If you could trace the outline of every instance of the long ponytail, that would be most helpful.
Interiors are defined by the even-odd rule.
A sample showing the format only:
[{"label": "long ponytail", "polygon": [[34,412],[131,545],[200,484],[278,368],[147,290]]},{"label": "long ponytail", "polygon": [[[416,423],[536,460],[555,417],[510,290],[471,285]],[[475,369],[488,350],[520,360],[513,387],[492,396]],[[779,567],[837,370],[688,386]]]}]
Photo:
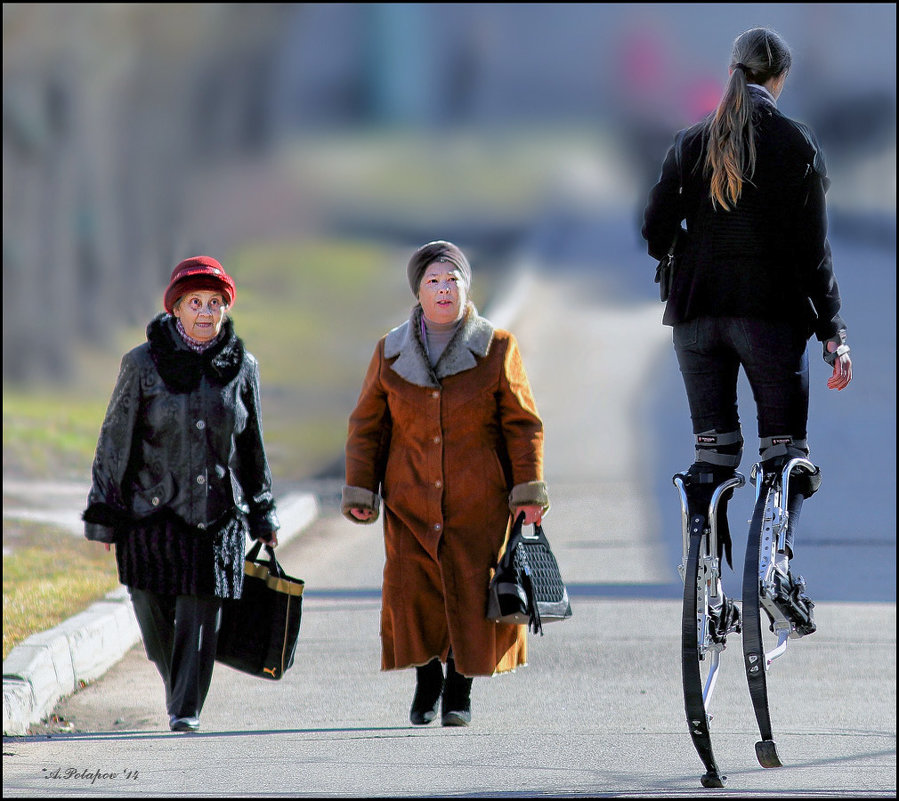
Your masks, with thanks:
[{"label": "long ponytail", "polygon": [[737,204],[741,195],[744,181],[751,180],[755,170],[756,158],[755,130],[753,124],[753,108],[748,83],[761,85],[789,70],[791,63],[791,52],[779,35],[770,29],[756,28],[742,33],[734,43],[727,86],[716,110],[707,122],[707,147],[704,172],[710,177],[710,194],[713,206],[729,210]]}]

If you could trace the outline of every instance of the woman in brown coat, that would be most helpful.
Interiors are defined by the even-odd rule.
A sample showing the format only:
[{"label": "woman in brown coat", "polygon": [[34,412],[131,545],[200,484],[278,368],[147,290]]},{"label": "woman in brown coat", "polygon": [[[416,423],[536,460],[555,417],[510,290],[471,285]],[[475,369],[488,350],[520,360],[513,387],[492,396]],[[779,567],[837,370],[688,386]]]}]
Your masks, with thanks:
[{"label": "woman in brown coat", "polygon": [[381,611],[382,671],[416,666],[417,684],[409,718],[414,725],[435,720],[440,700],[443,726],[469,725],[471,679],[511,671],[527,662],[526,626],[495,623],[486,619],[488,585],[509,531],[511,513],[525,512],[525,523],[539,522],[550,506],[543,476],[543,425],[533,398],[515,337],[481,317],[468,297],[472,273],[465,255],[450,242],[434,241],[415,251],[406,268],[411,289],[419,300],[408,321],[387,333],[377,344],[349,423],[342,511],[353,522],[373,523],[384,505],[385,562]]}]

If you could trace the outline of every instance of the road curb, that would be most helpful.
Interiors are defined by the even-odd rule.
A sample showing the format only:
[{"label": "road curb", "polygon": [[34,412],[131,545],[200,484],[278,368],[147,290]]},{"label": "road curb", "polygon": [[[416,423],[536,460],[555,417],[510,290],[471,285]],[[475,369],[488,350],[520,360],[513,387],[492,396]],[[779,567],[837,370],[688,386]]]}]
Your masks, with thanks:
[{"label": "road curb", "polygon": [[[87,609],[49,630],[32,635],[13,649],[3,663],[3,736],[26,736],[29,727],[47,716],[61,699],[87,683],[96,680],[123,657],[141,638],[140,632],[127,589],[121,586]],[[319,507],[316,496],[306,493],[293,493],[278,503],[278,512],[282,526],[279,532],[279,545],[287,544],[318,517]]]},{"label": "road curb", "polygon": [[32,635],[13,649],[3,664],[3,734],[25,735],[29,726],[49,714],[60,699],[85,683],[95,680],[120,659],[141,637],[126,588],[121,587],[107,595],[105,600],[98,602],[52,629]]}]

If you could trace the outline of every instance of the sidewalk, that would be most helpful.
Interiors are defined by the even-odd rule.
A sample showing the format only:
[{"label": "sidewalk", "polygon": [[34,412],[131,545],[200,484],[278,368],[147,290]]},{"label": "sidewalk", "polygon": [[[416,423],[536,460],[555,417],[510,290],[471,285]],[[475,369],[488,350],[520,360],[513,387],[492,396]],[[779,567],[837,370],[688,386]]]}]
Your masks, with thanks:
[{"label": "sidewalk", "polygon": [[355,526],[328,508],[279,555],[286,571],[307,581],[296,663],[280,682],[266,682],[219,665],[213,677],[200,734],[182,735],[168,731],[162,682],[138,644],[101,679],[62,702],[58,708],[73,732],[4,739],[4,796],[297,797],[388,798],[411,797],[734,798],[895,798],[895,605],[821,603],[816,610],[820,631],[791,645],[772,670],[769,683],[773,727],[785,768],[764,771],[755,760],[754,745],[759,737],[747,690],[739,637],[728,643],[714,700],[712,730],[716,758],[728,780],[724,791],[700,788],[701,765],[685,727],[680,682],[680,604],[673,567],[666,583],[657,584],[635,557],[642,546],[605,530],[596,532],[578,522],[591,504],[614,506],[621,487],[598,485],[587,494],[566,492],[546,518],[546,528],[571,591],[573,617],[529,638],[529,665],[511,675],[475,680],[472,693],[473,717],[470,728],[413,727],[407,718],[415,679],[410,671],[381,672],[378,635],[383,540],[375,526]]},{"label": "sidewalk", "polygon": [[[494,797],[653,798],[740,797],[895,798],[896,789],[896,603],[868,603],[870,580],[849,601],[833,600],[844,588],[813,583],[818,632],[789,645],[770,673],[769,697],[775,740],[786,767],[765,771],[757,762],[753,745],[760,737],[747,690],[740,637],[729,639],[712,705],[712,736],[716,759],[728,780],[724,791],[701,789],[702,767],[686,729],[680,676],[681,589],[671,548],[679,549],[679,514],[669,472],[661,489],[646,475],[680,460],[684,416],[670,404],[655,413],[653,393],[665,379],[659,363],[670,364],[670,339],[657,323],[661,308],[651,303],[618,304],[599,278],[556,273],[536,276],[526,308],[540,311],[516,318],[514,326],[546,428],[546,477],[553,505],[543,524],[571,593],[573,617],[529,638],[528,666],[511,675],[474,680],[471,727],[410,726],[408,714],[415,681],[412,671],[380,671],[379,617],[384,548],[380,527],[354,525],[325,503],[314,521],[278,555],[286,571],[305,580],[302,626],[295,665],[280,682],[263,681],[223,667],[215,672],[198,734],[182,735],[168,731],[162,682],[138,645],[97,680],[56,706],[73,731],[4,739],[4,796],[109,796]],[[879,543],[839,543],[843,572],[878,567],[867,555],[889,553]],[[888,524],[863,521],[856,528],[882,536]],[[802,511],[810,532],[825,503]],[[727,570],[725,587],[738,588],[741,577]],[[657,431],[673,432],[670,450]],[[742,550],[735,545],[735,564],[742,565]]]}]

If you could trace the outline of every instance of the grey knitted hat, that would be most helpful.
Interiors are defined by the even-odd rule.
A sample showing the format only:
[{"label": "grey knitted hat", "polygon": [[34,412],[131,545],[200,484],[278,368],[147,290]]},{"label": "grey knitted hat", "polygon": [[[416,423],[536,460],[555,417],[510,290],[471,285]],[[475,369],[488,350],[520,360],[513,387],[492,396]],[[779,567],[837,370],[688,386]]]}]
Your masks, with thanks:
[{"label": "grey knitted hat", "polygon": [[455,245],[447,241],[437,240],[428,243],[418,248],[409,260],[407,267],[407,275],[413,294],[418,297],[421,280],[428,265],[436,261],[442,261],[450,263],[461,272],[467,287],[471,287],[471,269],[467,259],[460,249]]}]

